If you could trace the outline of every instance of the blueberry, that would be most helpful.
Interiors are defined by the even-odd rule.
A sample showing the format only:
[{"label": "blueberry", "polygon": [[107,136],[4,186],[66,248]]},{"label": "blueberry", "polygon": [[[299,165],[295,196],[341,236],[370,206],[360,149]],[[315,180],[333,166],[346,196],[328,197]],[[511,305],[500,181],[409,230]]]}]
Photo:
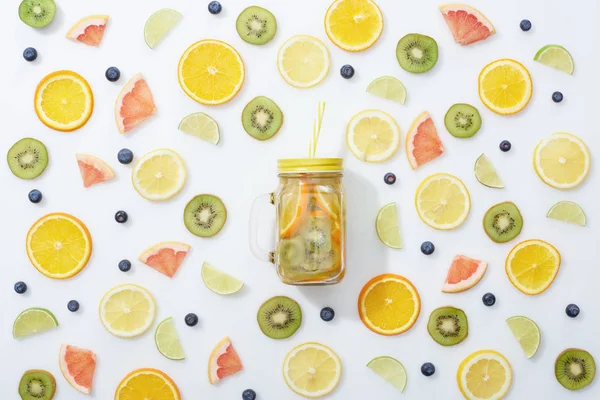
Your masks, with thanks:
[{"label": "blueberry", "polygon": [[501,151],[506,152],[510,151],[512,146],[510,142],[506,140],[504,140],[500,143],[499,147]]},{"label": "blueberry", "polygon": [[423,242],[421,246],[421,252],[426,255],[430,255],[434,253],[435,249],[435,247],[433,243],[429,241],[425,241],[427,242]]},{"label": "blueberry", "polygon": [[25,282],[20,281],[16,283],[15,282],[14,288],[15,292],[19,294],[24,294],[27,290],[27,286]]},{"label": "blueberry", "polygon": [[552,95],[552,100],[556,103],[560,103],[563,99],[563,95],[561,92],[557,91],[555,91]]},{"label": "blueberry", "polygon": [[566,308],[566,313],[569,317],[574,318],[578,316],[580,312],[580,308],[577,305],[573,304],[569,304]]},{"label": "blueberry", "polygon": [[242,400],[255,400],[256,398],[256,393],[254,390],[250,389],[247,389],[243,391],[242,396]]},{"label": "blueberry", "polygon": [[217,1],[211,1],[208,6],[208,10],[210,13],[215,15],[220,13],[222,11],[222,7],[220,3]]},{"label": "blueberry", "polygon": [[384,177],[384,182],[389,185],[393,185],[396,181],[396,175],[392,173],[386,173]]},{"label": "blueberry", "polygon": [[421,366],[421,370],[422,374],[428,377],[433,375],[435,372],[435,367],[432,363],[428,362],[426,362]]},{"label": "blueberry", "polygon": [[525,31],[529,31],[531,29],[532,25],[530,21],[526,19],[525,19],[520,22],[520,26],[521,30]]},{"label": "blueberry", "polygon": [[128,272],[131,268],[131,262],[128,260],[124,259],[119,262],[118,266],[121,272]]},{"label": "blueberry", "polygon": [[185,324],[191,327],[195,326],[198,322],[198,317],[197,315],[193,313],[190,313],[185,316]]},{"label": "blueberry", "polygon": [[354,76],[355,72],[354,68],[351,65],[347,64],[345,65],[343,65],[340,70],[340,73],[343,78],[348,79],[352,78]]},{"label": "blueberry", "polygon": [[37,50],[35,48],[29,47],[24,50],[23,55],[24,59],[29,62],[32,62],[36,60],[38,56]]},{"label": "blueberry", "polygon": [[323,321],[329,322],[333,320],[335,316],[335,314],[334,310],[330,307],[324,307],[320,312],[320,316]]},{"label": "blueberry", "polygon": [[67,306],[68,310],[72,312],[76,312],[78,311],[80,307],[79,302],[75,300],[72,300],[68,302]]},{"label": "blueberry", "polygon": [[33,190],[31,190],[28,195],[29,201],[33,203],[39,203],[42,199],[42,194],[39,190],[35,189]]},{"label": "blueberry", "polygon": [[128,214],[124,211],[120,210],[121,211],[116,212],[115,216],[115,220],[119,223],[123,223],[127,222],[128,218]]},{"label": "blueberry", "polygon": [[119,80],[120,78],[120,70],[116,67],[110,67],[106,70],[105,75],[106,79],[111,82],[115,82]]},{"label": "blueberry", "polygon": [[482,296],[482,301],[484,305],[489,307],[494,305],[496,301],[496,298],[494,294],[490,293],[487,293]]},{"label": "blueberry", "polygon": [[133,154],[131,150],[124,148],[125,149],[121,149],[118,153],[118,161],[122,164],[127,165],[125,164],[130,164],[133,160]]}]

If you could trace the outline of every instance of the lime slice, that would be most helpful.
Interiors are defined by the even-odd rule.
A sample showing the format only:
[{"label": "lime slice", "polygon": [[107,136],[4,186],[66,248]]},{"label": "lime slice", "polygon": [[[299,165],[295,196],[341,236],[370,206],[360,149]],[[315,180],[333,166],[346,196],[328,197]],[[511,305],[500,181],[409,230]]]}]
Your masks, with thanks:
[{"label": "lime slice", "polygon": [[182,16],[178,11],[166,8],[156,12],[149,17],[144,28],[144,38],[147,45],[152,49],[156,47],[164,38],[171,29],[181,20]]},{"label": "lime slice", "polygon": [[396,249],[402,249],[402,241],[400,233],[396,203],[390,203],[380,209],[376,218],[376,228],[378,236],[382,243],[383,243],[389,247]]},{"label": "lime slice", "polygon": [[407,375],[404,366],[397,360],[388,356],[382,356],[372,359],[367,365],[372,371],[392,385],[401,392],[403,392],[407,383]]},{"label": "lime slice", "polygon": [[215,120],[206,114],[201,112],[191,114],[183,118],[179,125],[178,129],[183,132],[190,134],[216,145],[219,142],[220,138],[219,128]]},{"label": "lime slice", "polygon": [[567,201],[561,201],[552,206],[548,212],[546,216],[549,218],[582,226],[586,226],[586,216],[582,208],[577,204],[573,202]]},{"label": "lime slice", "polygon": [[160,322],[155,331],[155,341],[157,348],[162,355],[171,360],[181,360],[185,359],[185,354],[179,340],[175,326],[172,317],[170,317]]},{"label": "lime slice", "polygon": [[383,76],[376,79],[369,84],[365,92],[402,104],[405,104],[407,96],[406,90],[403,84],[396,78],[389,76]]},{"label": "lime slice", "polygon": [[53,313],[46,309],[38,308],[29,308],[17,316],[13,326],[13,338],[20,338],[47,331],[48,330],[57,327],[59,324]]},{"label": "lime slice", "polygon": [[572,57],[568,50],[561,46],[552,44],[543,47],[538,51],[534,57],[534,60],[546,65],[567,73],[572,75],[574,71],[574,62]]},{"label": "lime slice", "polygon": [[486,156],[483,153],[476,161],[474,169],[475,175],[477,180],[482,184],[491,188],[496,188],[500,189],[504,188],[504,184],[498,175],[492,164]]},{"label": "lime slice", "polygon": [[514,316],[507,319],[507,323],[512,332],[524,351],[527,358],[533,357],[536,353],[540,344],[541,338],[541,333],[536,323],[527,317],[521,316]]},{"label": "lime slice", "polygon": [[221,295],[229,295],[238,292],[243,287],[244,283],[236,278],[221,271],[206,262],[205,262],[202,267],[201,275],[204,283],[209,290]]}]

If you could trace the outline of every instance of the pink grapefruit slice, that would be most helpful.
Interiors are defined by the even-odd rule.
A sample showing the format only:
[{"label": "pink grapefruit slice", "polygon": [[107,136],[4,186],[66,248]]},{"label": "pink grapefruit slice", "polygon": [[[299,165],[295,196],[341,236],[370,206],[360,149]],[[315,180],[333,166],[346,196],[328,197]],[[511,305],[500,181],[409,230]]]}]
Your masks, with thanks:
[{"label": "pink grapefruit slice", "polygon": [[457,43],[464,46],[483,40],[494,34],[495,30],[491,22],[479,11],[467,5],[461,4],[449,4],[440,6],[440,10]]},{"label": "pink grapefruit slice", "polygon": [[409,163],[414,170],[424,164],[436,159],[444,153],[444,148],[438,135],[437,130],[428,112],[426,111],[417,117],[411,126],[407,134],[406,143],[406,152]]},{"label": "pink grapefruit slice", "polygon": [[209,358],[208,371],[209,382],[212,384],[219,382],[223,378],[230,376],[242,370],[243,366],[241,361],[228,336],[226,337],[218,343],[213,350]]},{"label": "pink grapefruit slice", "polygon": [[178,242],[163,242],[155,245],[143,252],[139,259],[143,263],[161,273],[171,278],[173,277],[181,265],[190,250],[191,246]]},{"label": "pink grapefruit slice", "polygon": [[93,156],[85,154],[75,154],[83,182],[84,187],[87,188],[93,185],[113,179],[115,175],[112,169],[102,160]]},{"label": "pink grapefruit slice", "polygon": [[60,349],[59,363],[62,374],[71,386],[77,390],[85,394],[90,394],[92,389],[92,385],[96,367],[96,356],[92,351],[69,345],[62,345]]},{"label": "pink grapefruit slice", "polygon": [[66,36],[69,39],[83,43],[87,45],[97,47],[102,41],[107,23],[109,19],[109,15],[91,15],[80,20],[70,29]]},{"label": "pink grapefruit slice", "polygon": [[131,130],[140,124],[156,112],[156,108],[151,91],[149,87],[141,74],[137,74],[125,85],[118,97],[115,104],[115,116],[118,128],[120,133],[125,133]]},{"label": "pink grapefruit slice", "polygon": [[479,260],[473,259],[463,255],[457,255],[454,258],[448,272],[445,283],[442,288],[442,292],[447,293],[457,293],[465,291],[476,285],[481,280],[487,269],[487,263]]}]

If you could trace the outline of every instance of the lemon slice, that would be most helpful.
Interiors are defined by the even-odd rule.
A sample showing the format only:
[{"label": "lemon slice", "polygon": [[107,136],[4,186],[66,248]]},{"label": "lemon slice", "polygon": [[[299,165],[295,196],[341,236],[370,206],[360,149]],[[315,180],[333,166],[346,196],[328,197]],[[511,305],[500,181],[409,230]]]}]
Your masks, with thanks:
[{"label": "lemon slice", "polygon": [[172,150],[168,149],[157,149],[146,154],[139,159],[132,171],[132,182],[134,187],[139,194],[146,199],[155,201],[166,200],[176,195],[182,188],[185,182],[187,173],[185,165],[179,154]]},{"label": "lemon slice", "polygon": [[460,365],[457,372],[457,380],[459,388],[466,399],[471,400],[501,400],[508,392],[512,383],[512,371],[509,361],[501,354],[492,350],[482,350],[473,353],[463,360]]},{"label": "lemon slice", "polygon": [[549,288],[558,273],[561,262],[561,256],[557,249],[547,242],[540,240],[529,240],[517,244],[510,252],[507,257],[505,264],[505,271],[511,282],[518,290],[528,295],[537,295]]},{"label": "lemon slice", "polygon": [[146,289],[140,286],[132,284],[125,284],[113,288],[106,293],[101,300],[99,308],[100,320],[108,332],[118,337],[129,338],[140,335],[149,329],[154,320],[156,309],[154,298]]},{"label": "lemon slice", "polygon": [[572,57],[568,50],[561,46],[552,44],[543,47],[534,55],[534,60],[548,66],[569,74],[573,74],[574,70],[574,62]]},{"label": "lemon slice", "polygon": [[18,315],[14,322],[12,334],[15,339],[33,335],[39,333],[41,333],[59,326],[59,324],[53,313],[46,309],[40,308],[29,308]]},{"label": "lemon slice", "polygon": [[474,169],[475,174],[476,178],[479,182],[485,186],[492,188],[496,188],[500,189],[504,188],[504,184],[498,175],[494,167],[487,157],[483,153],[476,161]]},{"label": "lemon slice", "polygon": [[484,105],[494,112],[503,115],[508,115],[517,113],[526,107],[532,97],[533,87],[531,77],[525,66],[515,60],[507,59],[501,59],[491,63],[484,67],[479,76],[479,96]]},{"label": "lemon slice", "polygon": [[383,76],[376,79],[369,84],[366,90],[366,92],[382,98],[396,102],[400,104],[405,104],[407,96],[407,92],[403,84],[396,78],[389,76]]},{"label": "lemon slice", "polygon": [[149,17],[144,28],[144,38],[147,45],[152,49],[156,47],[164,38],[173,27],[178,24],[182,17],[180,13],[172,9],[165,8],[156,12]]},{"label": "lemon slice", "polygon": [[220,139],[220,134],[218,125],[215,120],[205,113],[200,112],[187,115],[182,119],[178,127],[180,131],[190,134],[206,141],[216,145]]},{"label": "lemon slice", "polygon": [[398,150],[400,143],[400,128],[392,116],[380,110],[365,110],[354,115],[347,126],[347,133],[346,138],[347,144],[354,156],[363,161],[371,163],[383,162],[393,156]]},{"label": "lemon slice", "polygon": [[219,270],[208,263],[204,262],[201,273],[203,281],[207,288],[215,293],[222,295],[229,295],[238,292],[243,287],[244,283],[236,278]]},{"label": "lemon slice", "polygon": [[332,392],[337,386],[340,380],[342,371],[341,359],[328,347],[318,343],[304,343],[292,349],[286,356],[283,365],[283,375],[286,383],[291,390],[300,395],[305,397],[314,398],[322,397]]},{"label": "lemon slice", "polygon": [[161,322],[157,327],[155,333],[155,343],[160,353],[167,358],[173,360],[181,360],[185,359],[185,354],[181,345],[172,317],[169,317]]},{"label": "lemon slice", "polygon": [[317,38],[307,35],[298,35],[290,38],[279,49],[277,61],[279,73],[286,82],[292,86],[300,88],[306,88],[314,86],[323,81],[329,71],[330,61],[330,57],[329,52],[323,43]]},{"label": "lemon slice", "polygon": [[536,353],[539,347],[541,339],[541,333],[536,323],[532,320],[523,316],[515,316],[507,319],[506,321],[514,336],[517,340],[528,358],[532,358]]},{"label": "lemon slice", "polygon": [[366,366],[401,392],[403,392],[407,383],[407,374],[403,365],[397,360],[391,357],[386,356],[383,356],[372,359]]},{"label": "lemon slice", "polygon": [[177,386],[173,380],[162,371],[150,368],[142,368],[131,372],[119,383],[114,396],[114,400],[140,400],[144,399],[177,400],[181,400],[181,395]]},{"label": "lemon slice", "polygon": [[559,189],[569,189],[577,187],[584,181],[588,174],[591,166],[591,155],[586,145],[581,139],[574,135],[567,133],[556,133],[539,142],[534,151],[533,161],[535,170],[540,179],[550,186]]},{"label": "lemon slice", "polygon": [[400,233],[396,203],[390,203],[381,208],[378,213],[376,220],[376,228],[377,234],[382,243],[391,248],[398,249],[402,249],[402,241]]},{"label": "lemon slice", "polygon": [[337,46],[344,50],[356,52],[357,51],[362,51],[372,46],[379,38],[383,29],[383,16],[378,6],[372,0],[336,0],[330,6],[325,16],[325,23],[326,33],[330,40]]},{"label": "lemon slice", "polygon": [[448,230],[456,228],[462,224],[466,219],[470,210],[470,194],[462,181],[453,175],[443,173],[428,176],[420,185],[417,190],[415,198],[415,203],[417,210],[419,216],[423,222],[432,227],[439,230]]},{"label": "lemon slice", "polygon": [[546,216],[549,218],[566,222],[582,226],[585,226],[587,221],[586,216],[582,208],[577,204],[573,202],[567,201],[560,201],[551,207]]}]

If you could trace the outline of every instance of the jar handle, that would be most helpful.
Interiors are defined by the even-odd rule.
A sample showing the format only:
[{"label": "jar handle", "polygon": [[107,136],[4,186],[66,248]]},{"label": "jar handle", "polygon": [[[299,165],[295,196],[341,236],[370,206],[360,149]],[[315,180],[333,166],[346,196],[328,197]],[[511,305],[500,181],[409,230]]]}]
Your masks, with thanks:
[{"label": "jar handle", "polygon": [[260,216],[259,212],[262,205],[264,205],[266,200],[273,205],[274,203],[274,193],[266,193],[256,198],[253,202],[250,213],[249,232],[249,242],[251,251],[256,258],[262,261],[274,263],[274,252],[271,250],[264,250],[258,241],[258,235]]}]

